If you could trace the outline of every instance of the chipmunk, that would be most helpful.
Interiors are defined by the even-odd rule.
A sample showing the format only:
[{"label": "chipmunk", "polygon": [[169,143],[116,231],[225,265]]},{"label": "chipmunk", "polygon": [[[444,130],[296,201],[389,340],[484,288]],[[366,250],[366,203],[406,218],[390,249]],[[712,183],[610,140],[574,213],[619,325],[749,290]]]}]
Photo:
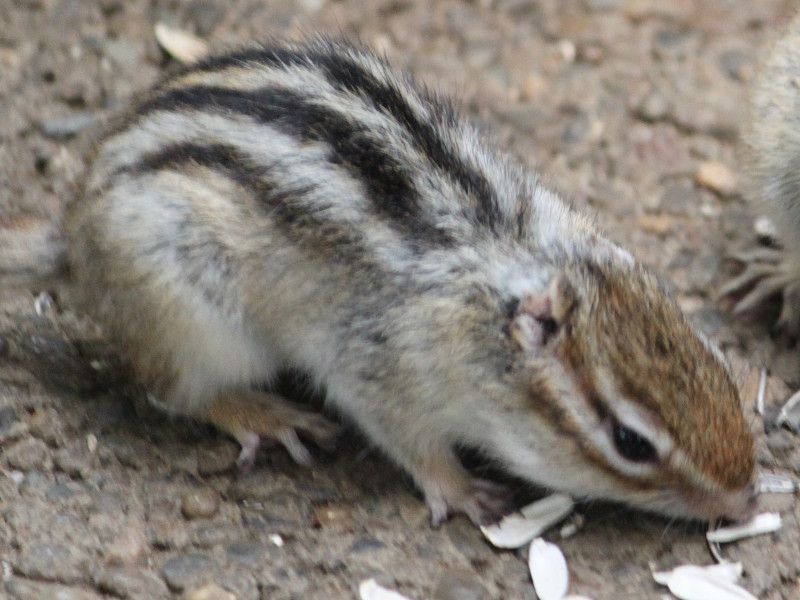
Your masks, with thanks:
[{"label": "chipmunk", "polygon": [[[242,463],[252,462],[260,437],[278,439],[300,464],[310,457],[297,432],[324,443],[335,430],[324,418],[256,388],[286,364],[304,370],[327,391],[327,402],[412,475],[429,505],[433,526],[458,511],[480,524],[497,520],[507,507],[504,490],[467,472],[455,454],[459,447],[475,448],[523,480],[584,498],[607,498],[664,514],[703,519],[744,519],[754,511],[754,443],[726,363],[719,350],[691,327],[660,279],[512,160],[501,155],[445,101],[366,50],[341,42],[319,40],[252,47],[207,59],[164,80],[144,96],[100,143],[82,192],[67,210],[62,236],[32,227],[27,253],[45,266],[19,258],[17,273],[51,270],[60,263],[42,248],[66,237],[65,261],[82,303],[129,358],[138,377],[165,410],[207,421],[240,441]],[[24,248],[25,231],[7,232],[5,247]]]},{"label": "chipmunk", "polygon": [[767,216],[776,228],[779,248],[761,247],[737,255],[746,265],[743,271],[721,288],[720,296],[739,298],[734,307],[734,314],[748,313],[777,296],[782,297],[782,306],[775,328],[795,339],[800,332],[800,86],[800,14],[789,25],[787,32],[773,47],[758,70],[750,96],[750,114],[743,138],[752,188],[749,197],[755,210]]}]

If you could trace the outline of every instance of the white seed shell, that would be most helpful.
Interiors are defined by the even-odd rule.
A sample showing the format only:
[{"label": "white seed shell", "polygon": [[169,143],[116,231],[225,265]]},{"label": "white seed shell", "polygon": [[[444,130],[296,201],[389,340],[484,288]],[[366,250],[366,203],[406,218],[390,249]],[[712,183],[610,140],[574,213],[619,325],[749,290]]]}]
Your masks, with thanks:
[{"label": "white seed shell", "polygon": [[678,567],[668,572],[653,573],[653,577],[659,584],[667,586],[672,594],[681,600],[757,600],[755,596],[735,583],[741,573],[741,563],[723,563],[722,564],[703,567],[692,565],[686,565]]},{"label": "white seed shell", "polygon": [[800,391],[793,394],[786,402],[781,409],[776,419],[776,424],[779,426],[785,426],[794,431],[798,431],[798,423],[800,423]]},{"label": "white seed shell", "polygon": [[548,542],[541,538],[537,538],[532,543],[529,550],[529,567],[537,597],[541,600],[562,600],[566,594],[568,587],[568,570],[565,558],[557,545]]},{"label": "white seed shell", "polygon": [[564,518],[573,510],[574,504],[570,497],[562,494],[553,494],[521,509],[518,513],[514,513],[503,518],[498,524],[490,526],[482,526],[481,531],[495,547],[513,549],[520,548]]},{"label": "white seed shell", "polygon": [[755,232],[759,237],[773,240],[778,237],[778,231],[772,220],[765,216],[760,216],[755,219],[753,226]]},{"label": "white seed shell", "polygon": [[171,56],[181,63],[186,64],[190,64],[195,63],[209,54],[209,47],[206,42],[193,34],[186,31],[171,27],[163,23],[159,22],[154,27],[154,35],[159,45]]},{"label": "white seed shell", "polygon": [[725,543],[734,541],[745,538],[772,532],[781,528],[781,519],[779,513],[761,513],[747,523],[720,528],[712,531],[707,532],[706,536],[709,542]]},{"label": "white seed shell", "polygon": [[373,579],[369,579],[362,582],[359,586],[359,595],[361,600],[409,600],[408,598],[392,590],[385,588],[379,584]]},{"label": "white seed shell", "polygon": [[785,476],[773,474],[765,474],[763,473],[759,475],[757,486],[759,493],[793,493],[797,491],[799,487],[797,482],[790,478]]}]

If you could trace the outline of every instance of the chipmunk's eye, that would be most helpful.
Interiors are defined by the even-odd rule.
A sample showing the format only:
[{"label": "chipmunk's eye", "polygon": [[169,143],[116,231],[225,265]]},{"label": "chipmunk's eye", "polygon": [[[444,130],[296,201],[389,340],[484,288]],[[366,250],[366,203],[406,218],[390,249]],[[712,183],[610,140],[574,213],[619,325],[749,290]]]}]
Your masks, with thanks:
[{"label": "chipmunk's eye", "polygon": [[624,426],[617,421],[613,422],[613,437],[615,445],[619,453],[625,458],[633,462],[652,462],[656,461],[658,456],[655,448],[649,441],[639,434],[631,429]]}]

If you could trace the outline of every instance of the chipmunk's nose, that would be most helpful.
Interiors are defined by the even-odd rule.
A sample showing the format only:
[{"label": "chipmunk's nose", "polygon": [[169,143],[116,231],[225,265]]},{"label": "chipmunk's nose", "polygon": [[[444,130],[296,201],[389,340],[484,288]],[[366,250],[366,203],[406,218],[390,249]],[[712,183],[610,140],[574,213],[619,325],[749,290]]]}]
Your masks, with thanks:
[{"label": "chipmunk's nose", "polygon": [[754,517],[758,508],[759,496],[755,482],[751,482],[748,486],[743,489],[738,493],[736,498],[730,507],[730,514],[724,515],[730,519],[736,521],[744,522],[748,521]]}]

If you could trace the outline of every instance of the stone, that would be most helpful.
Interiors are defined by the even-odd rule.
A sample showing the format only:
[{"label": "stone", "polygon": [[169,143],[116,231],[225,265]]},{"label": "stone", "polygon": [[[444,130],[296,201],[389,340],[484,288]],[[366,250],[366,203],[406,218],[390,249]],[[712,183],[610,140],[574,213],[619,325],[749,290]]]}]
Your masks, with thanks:
[{"label": "stone", "polygon": [[228,472],[234,469],[239,451],[233,443],[228,441],[209,447],[204,447],[198,450],[197,455],[197,464],[198,474],[204,477]]},{"label": "stone", "polygon": [[82,112],[63,117],[49,119],[40,123],[40,131],[46,137],[60,141],[65,141],[77,135],[83,131],[93,126],[99,121],[95,114],[86,112]]},{"label": "stone", "polygon": [[16,410],[13,406],[7,406],[0,407],[0,436],[4,433],[17,421]]},{"label": "stone", "polygon": [[70,476],[76,478],[85,478],[90,474],[92,466],[92,455],[89,453],[85,443],[81,440],[78,440],[65,447],[60,448],[55,452],[53,457],[56,468]]},{"label": "stone", "polygon": [[488,600],[489,596],[488,592],[478,579],[475,573],[464,570],[452,570],[444,571],[439,577],[432,598],[435,600]]},{"label": "stone", "polygon": [[275,546],[269,547],[257,542],[238,542],[227,547],[227,554],[230,561],[247,568],[256,570],[263,568],[265,563],[268,561],[267,556],[275,552]]},{"label": "stone", "polygon": [[635,111],[636,115],[641,119],[647,122],[653,122],[661,120],[667,116],[669,109],[669,104],[665,96],[655,90],[645,96]]},{"label": "stone", "polygon": [[33,414],[29,421],[30,431],[33,436],[40,439],[50,446],[55,447],[64,446],[65,435],[62,423],[62,418],[54,408],[48,408],[43,410],[37,411]]},{"label": "stone", "polygon": [[318,505],[314,507],[313,512],[314,525],[324,528],[343,530],[353,530],[355,523],[352,514],[351,508],[346,505],[331,503],[330,504]]},{"label": "stone", "polygon": [[216,565],[212,559],[205,555],[199,554],[181,554],[169,559],[162,567],[161,574],[171,590],[181,592],[187,589],[193,589],[209,582],[213,577]]},{"label": "stone", "polygon": [[219,579],[220,586],[234,595],[237,600],[259,600],[259,587],[255,577],[251,572],[240,569],[234,569],[232,570],[226,570]]},{"label": "stone", "polygon": [[179,550],[186,547],[189,542],[189,535],[183,523],[180,519],[170,518],[170,516],[162,514],[157,514],[151,516],[148,522],[149,542],[157,548],[166,549],[174,549]]},{"label": "stone", "polygon": [[445,532],[453,545],[464,557],[471,561],[479,560],[486,557],[489,551],[482,533],[467,519],[462,516],[457,516],[448,521],[445,527]]},{"label": "stone", "polygon": [[214,583],[210,583],[186,593],[185,596],[185,600],[240,600],[233,594]]},{"label": "stone", "polygon": [[15,564],[15,571],[26,577],[48,581],[71,584],[81,582],[84,578],[90,561],[88,556],[76,547],[59,544],[33,544],[23,547]]},{"label": "stone", "polygon": [[104,548],[104,553],[106,560],[109,565],[132,565],[138,563],[143,557],[147,548],[145,536],[142,527],[130,524],[121,527],[121,528],[111,543]]},{"label": "stone", "polygon": [[354,554],[363,553],[370,553],[387,548],[385,544],[374,538],[368,537],[362,537],[353,542],[349,549],[349,552]]},{"label": "stone", "polygon": [[234,543],[238,539],[240,534],[233,528],[229,525],[222,525],[212,524],[210,525],[196,528],[192,531],[190,536],[192,545],[202,548],[207,548],[218,545],[222,545]]},{"label": "stone", "polygon": [[738,81],[747,81],[752,77],[753,71],[753,57],[749,54],[739,49],[730,49],[721,53],[718,60],[720,68],[729,78]]},{"label": "stone", "polygon": [[639,228],[648,233],[661,236],[668,233],[672,229],[674,221],[670,215],[666,214],[645,214],[640,216],[637,220]]},{"label": "stone", "polygon": [[45,498],[48,502],[55,503],[64,501],[82,492],[84,490],[80,486],[72,482],[54,484],[47,489],[45,493]]},{"label": "stone", "polygon": [[735,192],[737,185],[736,175],[725,165],[719,162],[713,161],[707,161],[700,165],[695,174],[695,180],[699,185],[711,190],[722,196],[726,197],[731,195]]},{"label": "stone", "polygon": [[50,450],[44,442],[35,438],[27,437],[10,446],[2,455],[10,467],[24,471],[49,469],[51,462]]},{"label": "stone", "polygon": [[139,568],[123,567],[110,567],[102,569],[95,573],[94,578],[95,585],[102,591],[117,597],[134,599],[143,598],[159,600],[170,597],[169,591],[163,580],[158,577],[156,573]]},{"label": "stone", "polygon": [[[13,577],[5,582],[5,590],[11,599],[18,600],[103,600],[102,596],[91,591],[85,589],[54,584],[44,583],[25,580],[17,577]],[[0,594],[0,597],[5,597]]]},{"label": "stone", "polygon": [[191,490],[184,494],[181,500],[181,513],[188,519],[209,518],[214,516],[218,511],[220,499],[217,491],[209,487]]}]

